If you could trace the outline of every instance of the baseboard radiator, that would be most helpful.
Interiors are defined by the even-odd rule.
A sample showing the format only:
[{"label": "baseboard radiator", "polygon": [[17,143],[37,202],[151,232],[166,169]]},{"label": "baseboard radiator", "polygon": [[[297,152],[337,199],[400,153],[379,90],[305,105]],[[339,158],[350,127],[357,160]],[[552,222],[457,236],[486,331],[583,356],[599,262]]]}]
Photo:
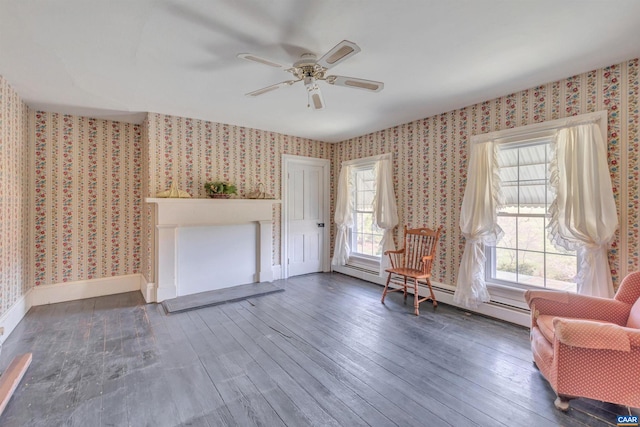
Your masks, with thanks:
[{"label": "baseboard radiator", "polygon": [[[473,310],[459,306],[452,301],[455,290],[453,287],[434,282],[432,286],[439,302],[457,307],[468,312],[473,312],[517,324],[526,327],[530,326],[530,311],[521,307],[500,301],[491,301],[482,305],[479,309]],[[386,281],[386,277],[380,277],[377,270],[356,265],[348,265],[333,268],[336,272],[354,277],[383,286]],[[420,286],[420,295],[427,288],[424,286]],[[408,292],[413,294],[413,290],[410,286]]]}]

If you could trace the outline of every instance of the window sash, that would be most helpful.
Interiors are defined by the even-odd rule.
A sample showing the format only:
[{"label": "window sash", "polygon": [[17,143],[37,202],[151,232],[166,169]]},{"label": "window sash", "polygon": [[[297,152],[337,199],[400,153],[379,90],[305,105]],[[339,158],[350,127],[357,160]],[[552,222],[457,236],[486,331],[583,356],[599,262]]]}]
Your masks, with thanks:
[{"label": "window sash", "polygon": [[[374,222],[370,230],[366,229],[364,225],[360,223],[359,218],[365,215],[371,215],[372,222],[374,213],[373,204],[371,204],[370,209],[365,209],[366,204],[361,203],[360,197],[364,197],[365,193],[373,193],[370,197],[372,201],[375,196],[375,175],[372,179],[360,178],[358,174],[373,171],[375,163],[371,162],[366,163],[353,168],[352,182],[354,183],[353,194],[354,208],[353,212],[354,216],[354,225],[350,230],[351,253],[353,257],[379,261],[382,256],[364,252],[358,243],[359,236],[364,239],[368,237],[374,246],[377,239],[382,239],[382,232],[376,232],[376,227]],[[363,189],[358,185],[362,179],[362,184],[373,181],[373,190]]]},{"label": "window sash", "polygon": [[[563,253],[553,250],[545,235],[545,230],[549,216],[548,211],[551,201],[549,197],[549,180],[548,165],[550,160],[548,147],[544,147],[544,160],[539,158],[540,152],[533,151],[525,158],[520,150],[515,153],[510,150],[518,150],[533,147],[548,146],[553,142],[550,136],[531,140],[503,142],[499,148],[498,157],[501,152],[509,155],[499,159],[501,175],[506,174],[505,169],[510,169],[510,179],[501,181],[503,187],[515,188],[517,200],[515,204],[511,203],[499,208],[498,217],[516,218],[515,227],[512,237],[514,241],[513,246],[498,242],[493,246],[485,247],[486,258],[485,273],[485,282],[520,289],[548,289],[550,282],[548,263],[549,256],[563,256],[576,258],[575,254]],[[539,230],[542,235],[542,249],[522,249],[519,234],[521,225],[518,218],[545,218],[543,229]],[[534,278],[541,276],[530,276],[520,272],[520,256],[528,253],[542,255],[542,286],[521,282],[521,275]],[[515,258],[515,276],[513,281],[498,277],[497,250],[513,251]],[[543,187],[544,194],[536,194],[536,191],[541,192],[539,188],[529,188],[529,200],[522,193],[522,188],[532,184]],[[544,213],[522,212],[532,204],[538,204],[544,208]],[[530,176],[539,172],[534,169],[545,164],[544,176]],[[516,212],[504,211],[508,207],[517,208]],[[528,176],[522,176],[524,170]],[[572,282],[559,281],[566,283]]]}]

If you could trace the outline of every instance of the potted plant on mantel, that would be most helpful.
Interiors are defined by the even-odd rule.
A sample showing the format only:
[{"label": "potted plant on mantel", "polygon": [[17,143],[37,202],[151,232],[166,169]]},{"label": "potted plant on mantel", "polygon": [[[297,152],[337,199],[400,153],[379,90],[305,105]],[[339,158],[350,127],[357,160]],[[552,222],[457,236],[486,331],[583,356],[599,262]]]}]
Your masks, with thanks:
[{"label": "potted plant on mantel", "polygon": [[228,198],[232,195],[237,194],[237,189],[235,185],[225,181],[215,181],[213,182],[206,182],[204,185],[207,195],[211,198]]}]

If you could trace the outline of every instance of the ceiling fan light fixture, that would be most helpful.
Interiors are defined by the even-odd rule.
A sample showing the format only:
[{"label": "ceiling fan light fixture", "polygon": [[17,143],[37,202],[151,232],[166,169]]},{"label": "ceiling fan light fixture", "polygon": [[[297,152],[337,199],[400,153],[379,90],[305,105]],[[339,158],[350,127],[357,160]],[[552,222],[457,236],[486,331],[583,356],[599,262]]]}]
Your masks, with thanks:
[{"label": "ceiling fan light fixture", "polygon": [[316,79],[313,77],[309,76],[304,78],[304,84],[308,92],[308,107],[311,107],[315,110],[319,110],[324,108],[324,101],[319,87],[318,87]]},{"label": "ceiling fan light fixture", "polygon": [[324,105],[321,94],[319,92],[317,93],[310,93],[311,103],[312,104],[314,109],[316,110],[323,109]]}]

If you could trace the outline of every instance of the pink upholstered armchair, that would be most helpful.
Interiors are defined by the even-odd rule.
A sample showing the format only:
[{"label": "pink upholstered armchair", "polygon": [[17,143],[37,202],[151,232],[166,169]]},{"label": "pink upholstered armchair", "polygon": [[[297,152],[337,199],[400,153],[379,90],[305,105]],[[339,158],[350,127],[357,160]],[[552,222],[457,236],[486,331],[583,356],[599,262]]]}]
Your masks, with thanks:
[{"label": "pink upholstered armchair", "polygon": [[557,408],[566,411],[569,406],[569,398],[584,397],[632,407],[640,407],[640,272],[633,272],[624,279],[613,299],[593,297],[564,292],[530,290],[524,294],[531,311],[531,344],[534,362],[558,396],[554,403]]}]

